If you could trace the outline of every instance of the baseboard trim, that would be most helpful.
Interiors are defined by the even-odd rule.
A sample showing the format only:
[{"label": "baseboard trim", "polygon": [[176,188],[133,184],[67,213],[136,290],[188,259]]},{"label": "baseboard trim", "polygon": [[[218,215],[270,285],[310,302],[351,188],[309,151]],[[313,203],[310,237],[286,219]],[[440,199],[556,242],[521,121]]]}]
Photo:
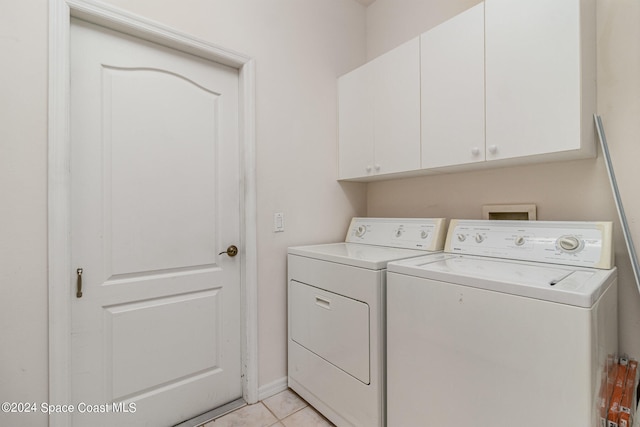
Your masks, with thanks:
[{"label": "baseboard trim", "polygon": [[258,398],[260,401],[268,398],[287,389],[288,385],[287,376],[284,377],[267,384],[263,385],[258,388]]},{"label": "baseboard trim", "polygon": [[186,421],[173,427],[197,427],[221,417],[242,407],[247,405],[243,398],[239,398],[222,406],[207,412],[203,414],[192,419]]}]

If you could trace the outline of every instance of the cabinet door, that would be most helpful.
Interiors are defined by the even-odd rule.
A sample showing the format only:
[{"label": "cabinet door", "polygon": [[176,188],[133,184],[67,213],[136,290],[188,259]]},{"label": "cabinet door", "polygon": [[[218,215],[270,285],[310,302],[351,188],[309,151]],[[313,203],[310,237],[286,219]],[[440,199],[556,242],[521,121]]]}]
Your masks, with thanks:
[{"label": "cabinet door", "polygon": [[370,64],[373,68],[373,81],[372,90],[374,98],[373,122],[374,130],[374,170],[376,174],[385,174],[415,170],[420,168],[420,80],[419,37],[408,42],[373,60]]},{"label": "cabinet door", "polygon": [[422,163],[422,168],[429,168],[485,161],[485,127],[484,70],[484,5],[481,3],[434,28],[421,36]]},{"label": "cabinet door", "polygon": [[595,15],[594,0],[485,0],[486,48],[486,128],[487,160],[500,159],[578,150],[593,150],[593,126],[591,117],[595,110]]},{"label": "cabinet door", "polygon": [[365,65],[349,73],[342,76],[338,79],[339,141],[339,179],[345,179],[365,177],[373,173],[374,155],[373,145],[374,141],[373,130],[373,93],[371,89],[371,63]]}]

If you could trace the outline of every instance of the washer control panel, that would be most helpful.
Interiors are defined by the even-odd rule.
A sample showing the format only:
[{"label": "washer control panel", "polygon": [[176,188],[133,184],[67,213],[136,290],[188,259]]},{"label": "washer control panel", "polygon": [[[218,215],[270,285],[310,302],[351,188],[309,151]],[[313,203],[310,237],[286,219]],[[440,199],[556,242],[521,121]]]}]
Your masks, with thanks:
[{"label": "washer control panel", "polygon": [[612,234],[612,222],[567,222],[545,221],[502,221],[480,220],[451,220],[445,247],[445,252],[459,254],[484,256],[500,258],[609,269],[613,267]]},{"label": "washer control panel", "polygon": [[349,227],[345,241],[352,243],[357,243],[390,247],[435,251],[443,249],[446,232],[446,220],[442,218],[353,218]]}]

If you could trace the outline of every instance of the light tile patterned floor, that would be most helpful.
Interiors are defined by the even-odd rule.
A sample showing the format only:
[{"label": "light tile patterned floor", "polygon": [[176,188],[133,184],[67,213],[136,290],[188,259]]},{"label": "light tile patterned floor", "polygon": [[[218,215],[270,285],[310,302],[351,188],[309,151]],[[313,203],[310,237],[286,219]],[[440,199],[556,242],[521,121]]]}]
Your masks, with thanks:
[{"label": "light tile patterned floor", "polygon": [[253,405],[248,405],[205,424],[201,427],[283,427],[330,427],[335,426],[326,419],[307,403],[291,390],[288,389]]}]

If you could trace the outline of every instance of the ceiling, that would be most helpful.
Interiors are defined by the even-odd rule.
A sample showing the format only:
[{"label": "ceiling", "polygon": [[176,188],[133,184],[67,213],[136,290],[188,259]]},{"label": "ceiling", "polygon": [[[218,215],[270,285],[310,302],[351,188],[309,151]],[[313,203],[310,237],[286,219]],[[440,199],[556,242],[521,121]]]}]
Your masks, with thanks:
[{"label": "ceiling", "polygon": [[354,0],[357,2],[365,6],[368,6],[372,4],[375,0]]}]

